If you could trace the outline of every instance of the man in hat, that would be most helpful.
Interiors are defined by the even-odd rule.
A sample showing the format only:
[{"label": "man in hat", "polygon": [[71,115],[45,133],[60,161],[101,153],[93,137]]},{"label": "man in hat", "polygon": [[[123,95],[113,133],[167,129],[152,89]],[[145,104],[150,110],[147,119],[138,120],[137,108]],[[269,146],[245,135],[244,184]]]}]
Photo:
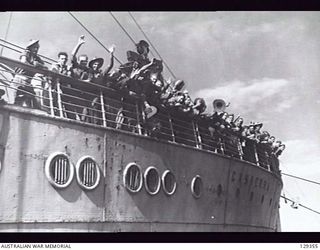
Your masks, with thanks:
[{"label": "man in hat", "polygon": [[[109,73],[113,66],[114,62],[114,56],[115,46],[112,46],[109,51],[110,53],[110,63],[107,68],[102,72],[101,68],[104,62],[103,58],[95,58],[90,61],[89,64],[88,80],[87,81],[98,84],[104,85],[109,75]],[[94,97],[91,95],[84,93],[83,98],[87,100],[92,100],[91,103],[87,102],[85,106],[87,106],[83,110],[82,116],[82,120],[88,122],[98,124],[102,124],[102,119],[101,108],[99,100],[100,100],[98,96]],[[93,89],[92,94],[96,94]],[[91,92],[90,87],[87,91]]]},{"label": "man in hat", "polygon": [[95,58],[90,61],[88,65],[89,66],[88,79],[87,81],[94,82],[92,83],[104,84],[104,83],[106,79],[109,75],[110,70],[113,68],[114,62],[114,57],[115,47],[113,44],[109,50],[110,54],[110,62],[107,68],[103,71],[101,69],[102,65],[103,67],[104,59],[102,58]]},{"label": "man in hat", "polygon": [[139,62],[140,64],[144,65],[150,63],[150,61],[148,57],[148,54],[150,50],[149,48],[149,44],[144,40],[140,40],[138,44],[136,44],[136,48],[139,55],[140,55]]},{"label": "man in hat", "polygon": [[[32,83],[32,80],[36,73],[20,68],[15,68],[15,76],[13,80],[12,79],[14,89],[13,91],[13,95],[15,99],[14,102],[16,104],[20,104],[24,103],[28,106],[33,107],[37,107],[39,103],[40,93],[39,91],[35,91],[33,87],[37,87],[42,88],[43,79],[43,75],[39,74],[36,74],[36,79]],[[26,47],[24,51],[20,56],[20,62],[36,67],[41,68],[46,68],[42,59],[38,56],[39,46],[39,40],[30,40]],[[35,98],[37,95],[39,98]]]}]

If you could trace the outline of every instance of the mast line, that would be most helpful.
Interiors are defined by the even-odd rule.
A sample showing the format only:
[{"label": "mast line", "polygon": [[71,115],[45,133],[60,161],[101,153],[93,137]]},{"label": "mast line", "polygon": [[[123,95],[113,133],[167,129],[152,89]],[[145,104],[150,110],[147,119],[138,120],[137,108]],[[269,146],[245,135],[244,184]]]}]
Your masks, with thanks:
[{"label": "mast line", "polygon": [[[5,34],[5,35],[4,39],[7,40],[7,36],[8,36],[9,29],[11,22],[12,16],[12,12],[10,12],[9,19],[7,27]],[[4,47],[2,46],[0,53],[1,57],[2,56]]]},{"label": "mast line", "polygon": [[[68,13],[84,28],[101,46],[109,53],[110,53],[109,49],[107,49],[93,34],[78,20],[70,11]],[[115,55],[114,57],[118,63],[123,64]]]}]

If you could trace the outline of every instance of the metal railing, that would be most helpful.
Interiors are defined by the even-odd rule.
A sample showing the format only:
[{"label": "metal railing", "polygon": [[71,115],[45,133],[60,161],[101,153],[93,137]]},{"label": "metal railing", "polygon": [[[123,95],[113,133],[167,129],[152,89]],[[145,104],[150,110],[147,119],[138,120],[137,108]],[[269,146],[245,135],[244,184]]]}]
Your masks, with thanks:
[{"label": "metal railing", "polygon": [[[78,80],[43,69],[38,69],[14,60],[0,56],[0,63],[7,66],[0,69],[1,72],[10,72],[7,67],[18,67],[31,72],[41,74],[41,78],[15,75],[10,81],[6,78],[1,78],[0,84],[13,91],[18,96],[12,104],[31,107],[43,110],[52,116],[56,116],[65,119],[77,120],[86,123],[127,131],[141,135],[155,137],[161,140],[173,142],[179,144],[185,145],[250,162],[270,171],[277,172],[273,162],[275,160],[270,160],[271,154],[265,145],[255,142],[249,139],[240,137],[227,130],[223,133],[209,131],[209,127],[203,120],[184,117],[180,114],[169,112],[159,107],[157,114],[150,119],[146,119],[143,110],[143,104],[140,98],[116,90],[107,86]],[[156,132],[153,131],[152,122],[157,122],[161,125]],[[38,81],[37,86],[31,84]],[[23,97],[19,101],[19,93]]]}]

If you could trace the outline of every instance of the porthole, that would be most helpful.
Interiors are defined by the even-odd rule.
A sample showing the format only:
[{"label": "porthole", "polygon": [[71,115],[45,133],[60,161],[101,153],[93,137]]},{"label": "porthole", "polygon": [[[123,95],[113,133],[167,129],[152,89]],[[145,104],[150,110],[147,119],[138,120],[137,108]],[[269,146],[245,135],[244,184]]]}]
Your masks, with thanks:
[{"label": "porthole", "polygon": [[201,177],[198,175],[197,175],[192,179],[191,186],[191,191],[194,197],[196,198],[200,198],[200,197],[202,193],[203,187],[203,183]]},{"label": "porthole", "polygon": [[45,164],[45,174],[49,181],[52,185],[58,188],[66,188],[72,181],[74,174],[74,168],[68,156],[65,154],[61,152],[56,152],[48,157]]},{"label": "porthole", "polygon": [[76,165],[76,171],[77,181],[79,185],[83,188],[87,190],[92,190],[97,187],[100,181],[100,170],[98,165],[94,159],[92,157],[88,156],[84,156],[79,159],[79,160]]},{"label": "porthole", "polygon": [[175,192],[177,184],[176,181],[175,177],[170,170],[167,170],[163,173],[162,178],[162,184],[164,192],[168,195],[171,195]]},{"label": "porthole", "polygon": [[141,169],[139,165],[135,163],[129,163],[126,167],[124,171],[123,180],[125,187],[131,192],[135,193],[139,191],[142,187],[143,181]]},{"label": "porthole", "polygon": [[146,190],[149,194],[154,195],[158,193],[160,189],[161,183],[159,174],[157,169],[156,168],[151,166],[152,167],[147,168],[145,172],[144,173],[144,183]]}]

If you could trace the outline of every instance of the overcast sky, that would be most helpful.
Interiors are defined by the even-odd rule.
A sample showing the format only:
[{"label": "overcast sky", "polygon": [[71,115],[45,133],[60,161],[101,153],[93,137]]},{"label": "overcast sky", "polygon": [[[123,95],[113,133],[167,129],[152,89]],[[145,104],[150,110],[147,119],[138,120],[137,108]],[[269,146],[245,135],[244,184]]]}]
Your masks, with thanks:
[{"label": "overcast sky", "polygon": [[[260,121],[264,123],[263,129],[267,130],[285,143],[287,147],[280,159],[283,172],[320,182],[320,117],[319,113],[320,103],[320,41],[320,12],[132,12],[134,16],[163,58],[177,77],[185,80],[192,97],[204,97],[211,111],[213,99],[221,98],[231,103],[227,112],[244,117],[246,123],[253,121]],[[66,12],[13,12],[7,40],[24,47],[30,38],[40,39],[40,54],[55,58],[58,51],[65,51],[70,53],[80,35],[85,34],[87,43],[81,48],[80,53],[87,53],[89,57],[100,56],[108,58],[106,51]],[[105,46],[116,45],[116,55],[122,62],[126,62],[126,51],[134,48],[133,43],[120,28],[108,12],[72,12]],[[281,214],[282,231],[320,231],[320,215],[301,208],[295,210],[281,200]],[[283,191],[288,198],[298,199],[300,203],[320,212],[320,186],[283,176],[284,186]],[[145,39],[127,12],[114,12],[115,15],[135,41]],[[1,24],[0,31],[1,38],[5,36],[9,13],[1,12],[0,17]],[[170,75],[167,69],[165,75],[168,79]],[[4,55],[11,56],[8,52],[4,51]]]}]

